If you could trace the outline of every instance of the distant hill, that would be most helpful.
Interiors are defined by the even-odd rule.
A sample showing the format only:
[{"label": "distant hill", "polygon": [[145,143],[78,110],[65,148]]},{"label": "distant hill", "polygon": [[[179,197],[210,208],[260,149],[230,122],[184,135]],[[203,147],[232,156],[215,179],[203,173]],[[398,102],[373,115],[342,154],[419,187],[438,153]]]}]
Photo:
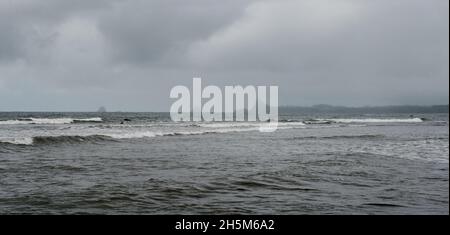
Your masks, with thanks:
[{"label": "distant hill", "polygon": [[278,111],[282,112],[309,113],[370,113],[374,114],[381,113],[379,114],[386,113],[449,113],[449,105],[418,106],[409,105],[401,106],[381,106],[353,107],[335,106],[322,104],[308,107],[292,106],[280,106]]},{"label": "distant hill", "polygon": [[107,112],[106,108],[102,106],[103,107],[100,107],[97,111],[97,112],[102,113]]}]

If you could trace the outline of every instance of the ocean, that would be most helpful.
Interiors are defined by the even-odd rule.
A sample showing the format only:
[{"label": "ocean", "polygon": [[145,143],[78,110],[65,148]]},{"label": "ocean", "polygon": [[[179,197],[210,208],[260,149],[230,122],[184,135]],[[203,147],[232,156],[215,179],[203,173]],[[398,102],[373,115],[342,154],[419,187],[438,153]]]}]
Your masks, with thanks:
[{"label": "ocean", "polygon": [[321,114],[281,113],[279,129],[271,133],[258,132],[259,123],[242,122],[186,123],[173,123],[167,113],[0,113],[0,214],[267,214],[449,214],[449,114]]}]

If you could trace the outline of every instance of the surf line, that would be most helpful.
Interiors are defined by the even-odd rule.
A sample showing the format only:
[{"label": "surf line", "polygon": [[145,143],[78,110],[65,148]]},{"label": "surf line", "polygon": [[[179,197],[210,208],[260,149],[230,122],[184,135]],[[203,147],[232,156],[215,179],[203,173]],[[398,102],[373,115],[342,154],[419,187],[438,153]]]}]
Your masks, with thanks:
[{"label": "surf line", "polygon": [[[207,86],[202,89],[202,78],[193,78],[192,93],[188,87],[179,85],[172,88],[170,92],[170,98],[177,99],[172,105],[170,109],[171,120],[176,122],[183,121],[191,121],[198,122],[205,121],[209,122],[214,121],[232,121],[243,122],[247,112],[247,121],[252,122],[261,121],[259,130],[262,132],[272,132],[276,130],[278,126],[278,86],[251,86],[251,85],[244,87],[239,85],[233,86],[225,86],[224,91],[224,96],[221,87],[211,85]],[[207,99],[207,102],[203,104],[203,99]],[[269,94],[266,93],[269,89]]]}]

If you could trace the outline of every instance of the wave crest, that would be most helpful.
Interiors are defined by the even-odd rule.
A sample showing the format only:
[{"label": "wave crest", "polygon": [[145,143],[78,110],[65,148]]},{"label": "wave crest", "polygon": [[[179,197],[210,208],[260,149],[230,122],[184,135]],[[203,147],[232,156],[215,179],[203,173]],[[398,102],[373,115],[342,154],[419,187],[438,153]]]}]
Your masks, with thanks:
[{"label": "wave crest", "polygon": [[74,135],[75,136],[43,136],[33,137],[32,140],[33,140],[32,144],[43,144],[66,143],[71,143],[90,142],[102,141],[113,140],[107,136],[99,135],[82,136],[78,136]]},{"label": "wave crest", "polygon": [[397,118],[393,119],[373,118],[370,118],[366,119],[317,119],[318,122],[325,122],[344,123],[416,123],[423,122],[423,119],[419,118],[407,118],[403,119]]},{"label": "wave crest", "polygon": [[103,122],[102,118],[98,117],[93,117],[95,118],[83,118],[79,119],[73,118],[21,118],[14,120],[8,120],[0,121],[0,125],[17,125],[38,124],[69,124],[76,123],[97,122]]},{"label": "wave crest", "polygon": [[0,143],[8,144],[21,145],[43,145],[63,143],[72,143],[93,142],[110,141],[124,139],[137,139],[159,137],[168,136],[166,137],[175,136],[194,135],[198,135],[220,133],[237,132],[258,130],[254,128],[249,128],[247,129],[225,129],[217,130],[195,131],[187,131],[165,132],[153,132],[149,131],[143,132],[134,132],[112,133],[105,133],[89,135],[81,136],[83,135],[69,135],[47,136],[39,136],[19,138],[0,139]]}]

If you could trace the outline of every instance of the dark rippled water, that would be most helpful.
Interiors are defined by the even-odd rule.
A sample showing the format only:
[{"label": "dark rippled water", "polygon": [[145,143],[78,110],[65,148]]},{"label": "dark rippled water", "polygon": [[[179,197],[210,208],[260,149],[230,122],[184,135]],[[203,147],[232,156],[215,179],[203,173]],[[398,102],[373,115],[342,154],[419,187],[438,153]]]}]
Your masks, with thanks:
[{"label": "dark rippled water", "polygon": [[171,123],[165,113],[104,113],[0,113],[0,213],[5,214],[192,214],[221,214],[225,213],[254,214],[449,214],[449,139],[448,114],[414,115],[425,120],[392,114],[380,116],[362,115],[327,115],[323,116],[292,114],[283,115],[279,130],[273,133],[259,133],[254,123]]}]

